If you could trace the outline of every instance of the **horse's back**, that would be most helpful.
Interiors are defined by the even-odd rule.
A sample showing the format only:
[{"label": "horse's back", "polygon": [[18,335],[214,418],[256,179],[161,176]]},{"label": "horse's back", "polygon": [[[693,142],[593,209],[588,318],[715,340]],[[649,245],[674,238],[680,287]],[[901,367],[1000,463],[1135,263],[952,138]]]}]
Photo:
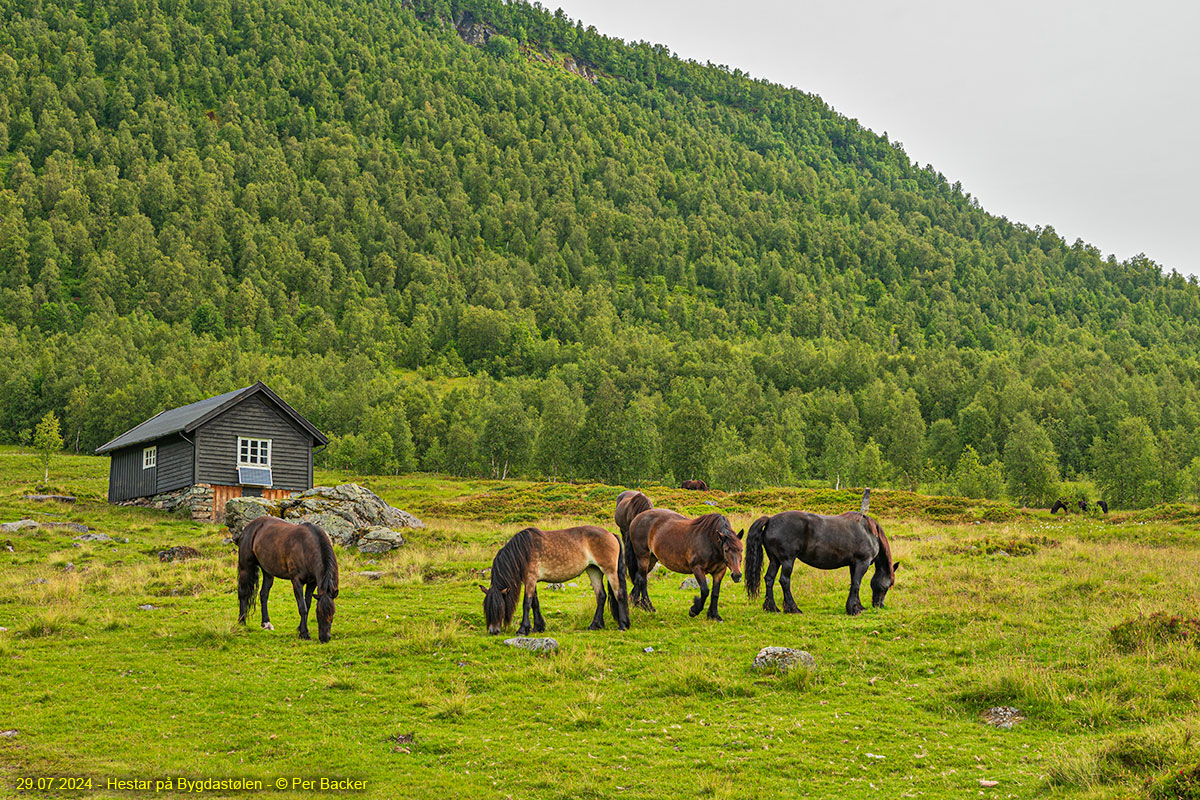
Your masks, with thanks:
[{"label": "horse's back", "polygon": [[587,525],[549,531],[538,531],[537,556],[538,581],[561,582],[577,576],[590,566],[595,565],[605,570],[615,569],[620,558],[621,546],[620,539],[610,531],[599,526]]},{"label": "horse's back", "polygon": [[248,547],[261,568],[275,577],[291,579],[316,580],[324,567],[320,544],[309,527],[274,517],[261,517],[252,521],[244,532],[239,548]]},{"label": "horse's back", "polygon": [[768,523],[767,534],[768,545],[772,544],[809,565],[821,569],[836,569],[865,559],[872,560],[878,552],[879,541],[869,530],[861,514],[855,512],[839,515],[826,515],[803,511],[785,511],[773,516]]}]

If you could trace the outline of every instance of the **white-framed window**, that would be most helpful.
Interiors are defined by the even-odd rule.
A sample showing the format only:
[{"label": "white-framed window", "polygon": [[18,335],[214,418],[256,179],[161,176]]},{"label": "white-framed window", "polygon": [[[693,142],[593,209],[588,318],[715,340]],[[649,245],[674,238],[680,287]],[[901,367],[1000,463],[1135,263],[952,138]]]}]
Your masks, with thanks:
[{"label": "white-framed window", "polygon": [[156,446],[151,446],[143,449],[143,469],[150,469],[156,467],[156,460],[157,450]]},{"label": "white-framed window", "polygon": [[238,437],[238,466],[271,466],[271,440],[242,437]]}]

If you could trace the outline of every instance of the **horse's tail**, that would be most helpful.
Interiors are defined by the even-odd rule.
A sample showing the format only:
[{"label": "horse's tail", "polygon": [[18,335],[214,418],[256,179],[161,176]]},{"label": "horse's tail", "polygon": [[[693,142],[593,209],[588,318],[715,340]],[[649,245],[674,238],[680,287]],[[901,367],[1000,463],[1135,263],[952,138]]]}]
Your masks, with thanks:
[{"label": "horse's tail", "polygon": [[747,535],[745,548],[744,577],[746,590],[749,598],[757,598],[759,594],[765,545],[764,540],[770,517],[763,516],[752,522]]},{"label": "horse's tail", "polygon": [[256,605],[260,574],[260,568],[256,558],[253,553],[253,541],[259,527],[259,519],[251,521],[243,531],[239,541],[238,568],[238,587],[239,605],[241,609],[239,616],[239,622],[245,622],[247,614],[254,609]]},{"label": "horse's tail", "polygon": [[628,529],[632,527],[632,523],[627,528],[624,534],[622,547],[624,560],[630,580],[635,579],[639,573],[639,565],[632,543],[631,535]]},{"label": "horse's tail", "polygon": [[625,546],[621,536],[616,536],[619,548],[616,569],[618,581],[617,592],[613,593],[613,587],[609,587],[609,597],[610,611],[613,617],[617,621],[619,626],[629,627],[628,596],[626,576]]},{"label": "horse's tail", "polygon": [[322,529],[313,523],[304,521],[303,525],[309,529],[317,541],[322,564],[322,573],[317,582],[318,605],[317,610],[319,617],[330,618],[334,612],[334,601],[339,591],[339,578],[338,567],[330,539]]}]

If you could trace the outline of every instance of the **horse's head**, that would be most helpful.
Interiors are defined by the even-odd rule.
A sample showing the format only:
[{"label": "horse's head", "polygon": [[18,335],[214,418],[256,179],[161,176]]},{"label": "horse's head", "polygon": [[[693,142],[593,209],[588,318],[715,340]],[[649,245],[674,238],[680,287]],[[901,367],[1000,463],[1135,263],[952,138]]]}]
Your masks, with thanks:
[{"label": "horse's head", "polygon": [[724,562],[729,571],[734,582],[740,582],[742,576],[741,563],[742,565],[744,529],[735,534],[727,518],[721,516],[720,540]]},{"label": "horse's head", "polygon": [[894,585],[895,577],[895,571],[900,567],[901,562],[897,561],[890,564],[890,570],[877,563],[871,580],[872,598],[872,604],[876,607],[883,607],[885,598],[890,588]]},{"label": "horse's head", "polygon": [[327,643],[331,636],[331,626],[335,611],[335,600],[338,595],[335,572],[335,582],[332,587],[320,590],[316,605],[316,616],[318,624],[318,638],[321,643]]},{"label": "horse's head", "polygon": [[511,622],[515,605],[516,593],[510,593],[509,588],[498,588],[494,583],[489,587],[478,586],[484,595],[483,606],[487,631],[491,635],[499,634],[501,630]]}]

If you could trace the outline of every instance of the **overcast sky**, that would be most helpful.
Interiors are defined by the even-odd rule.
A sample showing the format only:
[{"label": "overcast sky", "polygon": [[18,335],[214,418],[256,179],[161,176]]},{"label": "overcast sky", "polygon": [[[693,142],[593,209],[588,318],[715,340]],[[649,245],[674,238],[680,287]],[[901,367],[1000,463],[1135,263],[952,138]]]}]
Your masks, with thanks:
[{"label": "overcast sky", "polygon": [[607,35],[664,44],[681,57],[738,67],[755,76],[818,95],[839,112],[903,144],[910,158],[960,182],[989,212],[1031,225],[1051,225],[1068,243],[1080,238],[1121,259],[1144,253],[1168,270],[1200,274],[1200,44],[1200,3],[1159,0],[1018,0],[1002,3],[967,0],[862,0],[799,0],[541,0]]}]

